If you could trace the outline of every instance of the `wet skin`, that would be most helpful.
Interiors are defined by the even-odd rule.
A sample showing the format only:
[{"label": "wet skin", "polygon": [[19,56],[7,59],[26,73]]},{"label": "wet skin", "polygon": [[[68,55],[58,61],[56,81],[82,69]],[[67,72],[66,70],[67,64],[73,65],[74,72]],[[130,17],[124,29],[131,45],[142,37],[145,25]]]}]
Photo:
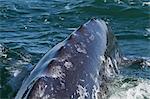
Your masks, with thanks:
[{"label": "wet skin", "polygon": [[66,39],[62,42],[58,44],[53,48],[41,59],[37,65],[33,70],[27,79],[23,84],[18,93],[15,99],[23,99],[21,98],[30,99],[85,99],[98,99],[105,98],[107,94],[108,89],[107,88],[107,83],[111,77],[118,73],[117,65],[120,64],[121,60],[119,51],[117,48],[116,40],[114,36],[109,30],[107,26],[104,21],[96,19],[92,19],[89,21],[81,26],[75,31]]}]

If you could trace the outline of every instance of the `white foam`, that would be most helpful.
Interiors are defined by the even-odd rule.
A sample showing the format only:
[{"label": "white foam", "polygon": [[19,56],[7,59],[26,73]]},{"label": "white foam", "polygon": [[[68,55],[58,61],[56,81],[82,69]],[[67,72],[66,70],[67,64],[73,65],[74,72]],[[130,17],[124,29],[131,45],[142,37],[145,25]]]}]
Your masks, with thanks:
[{"label": "white foam", "polygon": [[68,28],[66,29],[70,31],[74,31],[78,28]]},{"label": "white foam", "polygon": [[143,6],[150,6],[150,2],[148,0],[147,2],[143,2],[142,5]]},{"label": "white foam", "polygon": [[13,74],[15,78],[21,71],[19,70],[13,70],[15,71],[11,71],[15,73]]},{"label": "white foam", "polygon": [[122,84],[119,88],[119,85],[117,89],[115,89],[114,93],[107,99],[150,99],[150,81],[148,80],[140,80],[142,81],[137,80],[135,83],[135,80],[133,84],[133,82],[128,83],[130,82]]},{"label": "white foam", "polygon": [[66,5],[64,8],[67,10],[71,9],[69,5]]},{"label": "white foam", "polygon": [[5,57],[6,59],[7,55],[8,54],[4,54],[4,52],[3,52],[5,48],[4,47],[4,46],[0,44],[0,57]]}]

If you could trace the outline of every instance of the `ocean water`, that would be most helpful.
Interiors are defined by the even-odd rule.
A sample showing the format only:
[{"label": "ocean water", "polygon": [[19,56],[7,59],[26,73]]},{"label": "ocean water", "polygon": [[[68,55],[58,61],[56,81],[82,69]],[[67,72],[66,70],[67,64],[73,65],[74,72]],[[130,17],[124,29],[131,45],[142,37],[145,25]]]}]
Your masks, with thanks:
[{"label": "ocean water", "polygon": [[[63,40],[72,32],[79,26],[94,17],[103,19],[109,24],[118,40],[119,47],[124,56],[131,57],[141,57],[145,59],[148,65],[125,67],[120,69],[120,73],[116,79],[111,84],[109,89],[111,93],[108,99],[150,99],[150,35],[150,0],[0,0],[0,99],[11,99],[15,96],[16,92],[20,87],[23,80],[26,76],[24,75],[24,71],[27,71],[34,67],[44,54],[54,46]],[[16,78],[19,74],[19,78],[15,79]]]}]

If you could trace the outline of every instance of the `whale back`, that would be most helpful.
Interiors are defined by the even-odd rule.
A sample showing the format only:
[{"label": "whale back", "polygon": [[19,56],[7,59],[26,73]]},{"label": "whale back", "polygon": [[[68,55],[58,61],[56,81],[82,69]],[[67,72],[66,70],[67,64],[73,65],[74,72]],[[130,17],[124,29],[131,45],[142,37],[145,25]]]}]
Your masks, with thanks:
[{"label": "whale back", "polygon": [[118,64],[116,59],[117,55],[114,53],[118,52],[118,49],[116,49],[116,40],[114,36],[109,30],[107,26],[103,20],[93,19],[81,26],[62,42],[58,44],[53,48],[41,59],[28,78],[22,86],[17,95],[16,98],[17,99],[25,98],[30,99],[83,99],[87,98],[88,99],[97,99],[105,97],[105,95],[108,91],[107,86],[106,84],[109,78],[110,77],[117,73],[118,73],[117,64]]}]

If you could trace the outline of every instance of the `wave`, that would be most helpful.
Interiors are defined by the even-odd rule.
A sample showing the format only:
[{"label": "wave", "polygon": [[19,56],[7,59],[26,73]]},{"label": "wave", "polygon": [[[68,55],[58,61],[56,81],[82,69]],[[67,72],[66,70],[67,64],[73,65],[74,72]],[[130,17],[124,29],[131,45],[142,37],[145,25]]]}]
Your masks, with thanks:
[{"label": "wave", "polygon": [[117,39],[120,40],[147,40],[145,41],[149,40],[149,36],[142,34],[144,35],[140,34],[142,35],[136,34],[132,34],[134,33],[129,34],[131,33],[125,33],[127,34],[122,34],[116,35]]},{"label": "wave", "polygon": [[133,78],[129,77],[124,78],[126,77],[121,78],[123,77],[120,77],[120,78],[114,81],[114,84],[113,82],[110,88],[111,94],[109,98],[107,99],[149,99],[150,97],[150,80],[138,79]]}]

